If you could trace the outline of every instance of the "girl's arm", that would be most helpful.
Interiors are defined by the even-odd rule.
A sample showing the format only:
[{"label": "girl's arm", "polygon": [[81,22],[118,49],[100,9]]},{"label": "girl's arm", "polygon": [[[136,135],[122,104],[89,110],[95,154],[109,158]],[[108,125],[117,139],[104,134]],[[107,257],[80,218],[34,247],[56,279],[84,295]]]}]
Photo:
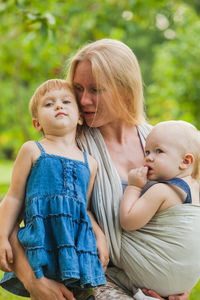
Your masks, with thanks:
[{"label": "girl's arm", "polygon": [[87,212],[91,220],[92,226],[96,240],[96,243],[97,249],[99,253],[99,258],[102,264],[105,273],[108,264],[109,262],[109,251],[107,245],[106,238],[104,233],[96,221],[95,217],[94,216],[90,210],[90,203],[94,182],[96,176],[97,170],[97,164],[96,160],[92,157],[88,155],[88,161],[90,169],[90,173],[91,173],[90,179],[88,187],[87,200],[88,198],[87,205]]},{"label": "girl's arm", "polygon": [[12,231],[17,220],[17,218],[22,208],[24,202],[26,182],[32,165],[32,154],[33,142],[26,142],[21,148],[14,164],[11,181],[10,187],[6,195],[0,205],[0,268],[5,271],[11,271],[9,264],[13,262],[13,256],[11,248],[8,239]]}]

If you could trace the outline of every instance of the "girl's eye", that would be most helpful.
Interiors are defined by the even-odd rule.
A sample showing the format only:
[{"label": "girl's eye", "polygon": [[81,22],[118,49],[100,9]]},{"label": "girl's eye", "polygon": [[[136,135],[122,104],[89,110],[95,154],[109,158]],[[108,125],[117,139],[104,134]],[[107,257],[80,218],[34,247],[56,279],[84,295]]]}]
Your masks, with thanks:
[{"label": "girl's eye", "polygon": [[45,107],[49,107],[53,105],[53,103],[51,102],[47,102],[46,104],[45,102]]},{"label": "girl's eye", "polygon": [[160,149],[156,149],[156,153],[159,153],[157,154],[162,153],[164,152]]},{"label": "girl's eye", "polygon": [[63,100],[64,105],[65,104],[68,104],[72,102],[69,100]]},{"label": "girl's eye", "polygon": [[150,153],[150,151],[148,150],[145,151],[145,156],[148,156]]}]

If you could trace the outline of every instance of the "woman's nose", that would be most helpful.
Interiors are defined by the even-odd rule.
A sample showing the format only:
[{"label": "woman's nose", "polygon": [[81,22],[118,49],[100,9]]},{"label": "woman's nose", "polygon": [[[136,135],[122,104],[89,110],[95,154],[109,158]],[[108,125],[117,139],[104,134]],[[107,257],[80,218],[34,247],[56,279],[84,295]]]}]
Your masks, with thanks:
[{"label": "woman's nose", "polygon": [[79,102],[81,106],[84,106],[92,104],[92,99],[90,95],[87,91],[84,91],[79,97]]}]

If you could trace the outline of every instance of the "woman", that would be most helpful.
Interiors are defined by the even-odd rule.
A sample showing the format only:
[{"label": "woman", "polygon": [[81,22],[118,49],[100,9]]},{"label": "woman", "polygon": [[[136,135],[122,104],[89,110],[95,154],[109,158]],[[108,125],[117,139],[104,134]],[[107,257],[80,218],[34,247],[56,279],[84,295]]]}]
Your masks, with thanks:
[{"label": "woman", "polygon": [[[108,279],[108,285],[95,289],[96,299],[133,299],[129,291],[120,282],[120,278],[127,277],[124,271],[115,267],[120,267],[120,255],[123,255],[123,233],[119,225],[118,211],[120,200],[122,196],[122,186],[126,186],[128,173],[131,169],[143,166],[144,153],[143,149],[146,136],[152,127],[145,123],[145,118],[143,106],[143,96],[141,75],[137,60],[130,48],[120,41],[108,39],[104,39],[88,45],[81,49],[72,59],[67,80],[74,85],[75,91],[82,110],[85,121],[89,127],[86,131],[84,140],[78,140],[79,145],[89,151],[97,159],[99,166],[98,176],[93,192],[93,208],[99,227],[94,218],[92,221],[101,262],[106,270],[109,255],[114,266],[107,269]],[[24,255],[23,250],[18,243],[15,235],[12,235],[12,243],[15,251],[14,270],[18,278],[22,281],[34,300],[53,299],[65,299],[72,300],[74,296],[61,285],[44,278],[36,280]],[[170,296],[169,299],[184,300],[188,299],[188,294]],[[161,299],[154,291],[144,290],[147,295]],[[107,244],[110,252],[108,256]]]}]

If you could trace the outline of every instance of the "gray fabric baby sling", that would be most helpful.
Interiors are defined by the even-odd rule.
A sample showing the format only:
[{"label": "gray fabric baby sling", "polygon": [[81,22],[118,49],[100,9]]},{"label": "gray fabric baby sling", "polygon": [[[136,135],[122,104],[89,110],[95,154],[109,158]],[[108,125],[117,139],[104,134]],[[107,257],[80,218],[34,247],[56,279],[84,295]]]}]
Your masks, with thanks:
[{"label": "gray fabric baby sling", "polygon": [[[110,257],[115,267],[107,269],[107,274],[120,285],[135,294],[137,288],[145,287],[153,289],[163,296],[181,293],[190,289],[196,284],[200,275],[200,207],[189,204],[175,206],[170,208],[155,215],[149,223],[140,230],[127,232],[122,230],[119,223],[119,206],[122,195],[122,190],[121,181],[117,172],[112,162],[101,135],[98,129],[90,128],[85,131],[83,140],[78,139],[78,143],[81,148],[91,154],[98,161],[98,173],[95,182],[92,198],[92,206],[98,223],[105,233],[110,253]],[[138,126],[138,131],[143,147],[145,143],[145,139],[152,127],[147,124]]]}]

